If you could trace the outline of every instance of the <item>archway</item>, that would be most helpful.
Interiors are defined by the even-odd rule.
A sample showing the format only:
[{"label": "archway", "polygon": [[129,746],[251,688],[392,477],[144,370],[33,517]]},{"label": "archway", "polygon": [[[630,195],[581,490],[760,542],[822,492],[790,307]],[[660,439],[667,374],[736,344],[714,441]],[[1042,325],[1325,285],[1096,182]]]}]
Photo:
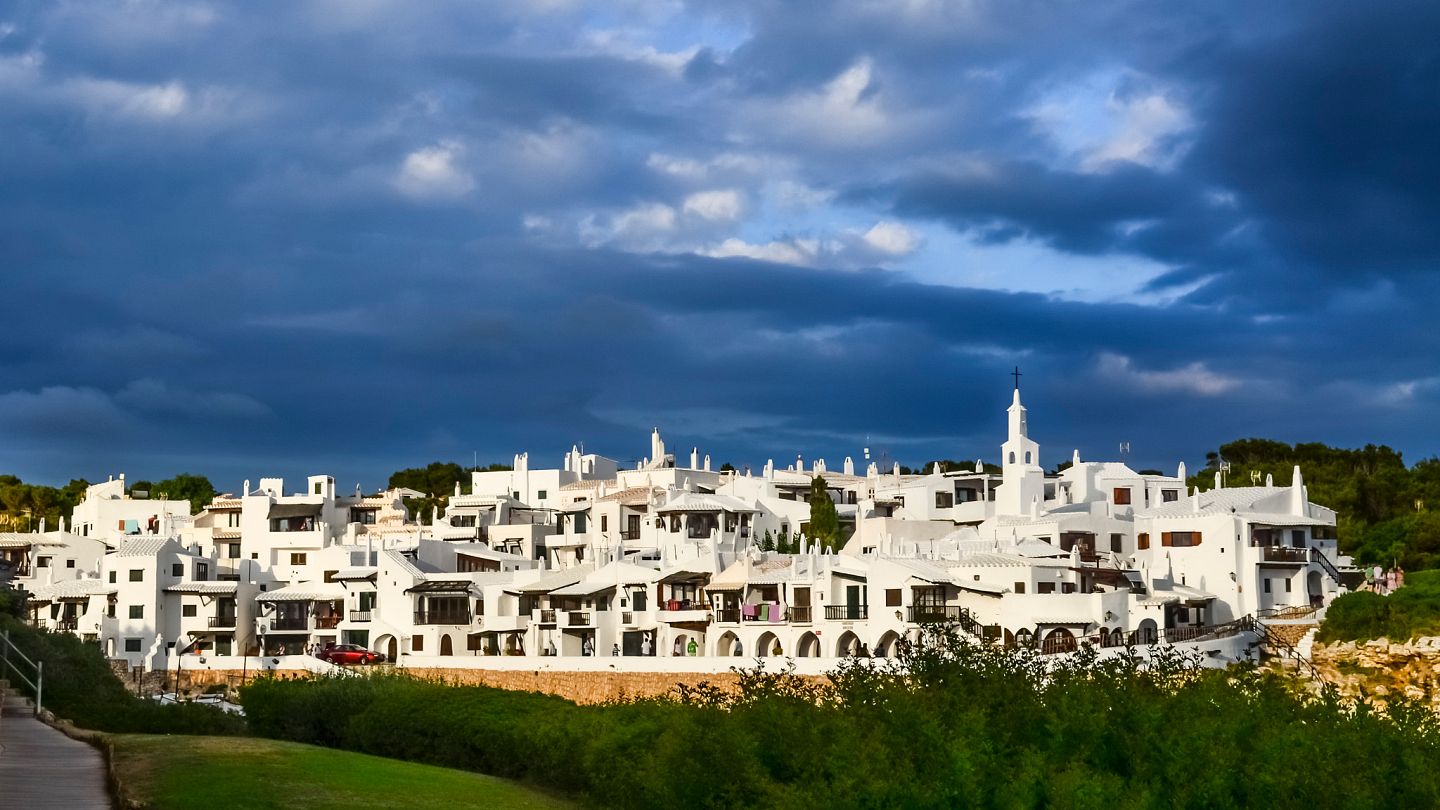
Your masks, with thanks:
[{"label": "archway", "polygon": [[875,657],[891,658],[897,655],[896,645],[900,637],[895,631],[886,631],[874,645],[874,653]]},{"label": "archway", "polygon": [[1032,646],[1034,635],[1028,628],[1022,628],[1014,634],[1014,640],[1015,646],[1024,648]]},{"label": "archway", "polygon": [[449,634],[442,634],[440,639],[439,652],[440,656],[453,656],[453,644]]},{"label": "archway", "polygon": [[1042,653],[1048,654],[1070,652],[1076,650],[1076,642],[1074,634],[1068,628],[1053,628],[1044,638],[1042,645]]},{"label": "archway", "polygon": [[1310,571],[1307,577],[1307,590],[1309,597],[1310,604],[1317,606],[1323,604],[1323,577],[1320,571]]},{"label": "archway", "polygon": [[1135,634],[1135,643],[1138,645],[1151,645],[1156,643],[1158,639],[1158,625],[1154,619],[1148,618],[1141,622]]},{"label": "archway", "polygon": [[382,635],[376,639],[376,650],[383,650],[387,661],[393,663],[398,660],[398,644],[397,640],[394,636]]},{"label": "archway", "polygon": [[799,638],[797,653],[799,657],[819,657],[821,654],[821,646],[818,637],[812,632],[807,631]]},{"label": "archway", "polygon": [[837,657],[853,657],[859,654],[860,641],[857,635],[852,631],[845,631],[838,639],[835,653]]},{"label": "archway", "polygon": [[732,631],[726,631],[717,640],[714,655],[723,657],[738,656],[743,654],[743,648],[736,634]]},{"label": "archway", "polygon": [[767,631],[762,633],[758,640],[756,650],[756,655],[760,657],[770,657],[781,654],[778,650],[779,644],[777,636],[773,632]]}]

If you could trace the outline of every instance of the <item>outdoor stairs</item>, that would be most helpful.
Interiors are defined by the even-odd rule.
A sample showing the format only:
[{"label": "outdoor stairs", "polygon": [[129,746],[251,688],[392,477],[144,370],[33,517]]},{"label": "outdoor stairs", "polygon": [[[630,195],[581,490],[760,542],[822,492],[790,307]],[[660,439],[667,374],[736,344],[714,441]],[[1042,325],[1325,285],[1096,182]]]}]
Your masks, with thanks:
[{"label": "outdoor stairs", "polygon": [[1276,657],[1281,668],[1292,667],[1301,674],[1317,682],[1324,682],[1324,678],[1308,657],[1298,647],[1309,638],[1313,638],[1313,626],[1293,625],[1271,626],[1258,618],[1254,623],[1255,629],[1261,636],[1259,645],[1262,651]]},{"label": "outdoor stairs", "polygon": [[33,715],[35,711],[35,705],[33,699],[22,694],[20,690],[10,685],[9,680],[0,680],[0,715]]}]

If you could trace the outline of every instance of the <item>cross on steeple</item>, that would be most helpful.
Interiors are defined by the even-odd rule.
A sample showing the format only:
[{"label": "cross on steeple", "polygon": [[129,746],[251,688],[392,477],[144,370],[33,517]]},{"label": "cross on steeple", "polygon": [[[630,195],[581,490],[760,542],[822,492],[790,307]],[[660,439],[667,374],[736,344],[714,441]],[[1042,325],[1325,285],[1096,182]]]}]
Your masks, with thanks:
[{"label": "cross on steeple", "polygon": [[1019,371],[1017,365],[1011,375],[1015,378],[1014,387],[1018,392],[1019,386],[1019,380],[1022,375]]}]

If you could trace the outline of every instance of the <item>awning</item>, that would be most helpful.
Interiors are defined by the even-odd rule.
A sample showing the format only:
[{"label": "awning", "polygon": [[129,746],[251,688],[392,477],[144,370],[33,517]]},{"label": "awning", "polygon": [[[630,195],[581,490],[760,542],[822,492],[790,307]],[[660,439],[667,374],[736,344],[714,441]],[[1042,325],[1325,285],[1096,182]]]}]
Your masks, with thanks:
[{"label": "awning", "polygon": [[277,504],[271,506],[269,513],[269,518],[317,517],[321,514],[322,508],[321,504]]},{"label": "awning", "polygon": [[741,582],[712,582],[704,589],[708,592],[723,591],[737,591],[745,588],[745,583]]},{"label": "awning", "polygon": [[344,588],[340,583],[310,582],[305,582],[285,586],[279,589],[262,593],[256,597],[256,601],[265,602],[298,601],[330,601],[343,600],[347,594]]},{"label": "awning", "polygon": [[195,594],[236,594],[239,585],[238,581],[194,581],[177,583],[167,587],[163,590],[168,593]]},{"label": "awning", "polygon": [[341,581],[364,580],[374,580],[377,576],[378,569],[375,567],[354,567],[339,570],[332,576],[332,580]]},{"label": "awning", "polygon": [[428,581],[422,582],[406,590],[405,593],[423,593],[438,594],[442,593],[459,594],[469,594],[474,583],[468,580],[445,580],[441,581]]},{"label": "awning", "polygon": [[663,575],[659,581],[666,584],[688,582],[698,582],[706,580],[711,576],[710,572],[705,572],[683,569],[679,569]]},{"label": "awning", "polygon": [[582,581],[550,591],[550,595],[559,597],[570,596],[587,596],[616,588],[617,584],[613,582],[605,583],[583,580]]}]

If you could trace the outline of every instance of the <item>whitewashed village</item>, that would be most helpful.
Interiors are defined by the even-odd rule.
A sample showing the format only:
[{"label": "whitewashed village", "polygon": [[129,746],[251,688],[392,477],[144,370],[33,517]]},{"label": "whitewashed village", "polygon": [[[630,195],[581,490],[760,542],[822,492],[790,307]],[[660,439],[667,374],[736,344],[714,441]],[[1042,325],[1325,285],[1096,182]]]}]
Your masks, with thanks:
[{"label": "whitewashed village", "polygon": [[[1121,462],[1088,460],[1076,449],[1061,472],[1048,475],[1016,386],[995,473],[982,454],[972,469],[905,474],[864,460],[768,462],[761,471],[719,471],[700,447],[675,451],[656,428],[644,459],[631,468],[576,447],[551,468],[520,452],[509,471],[473,472],[468,493],[457,489],[428,523],[405,509],[406,490],[344,492],[330,475],[249,481],[191,514],[191,504],[128,494],[123,474],[89,487],[68,524],[0,536],[0,575],[29,593],[30,622],[98,644],[118,668],[138,672],[178,670],[340,670],[326,651],[351,648],[398,667],[717,672],[761,658],[789,661],[802,673],[823,673],[845,657],[895,658],[928,622],[951,622],[971,639],[1065,655],[1088,643],[1106,653],[1165,645],[1195,650],[1209,667],[1256,659],[1266,622],[1319,612],[1360,575],[1337,550],[1334,511],[1309,501],[1300,468],[1286,487],[1267,480],[1187,489],[1184,463],[1172,475],[1140,474]],[[825,546],[809,537],[812,489],[821,482],[841,524],[840,542]]]}]

